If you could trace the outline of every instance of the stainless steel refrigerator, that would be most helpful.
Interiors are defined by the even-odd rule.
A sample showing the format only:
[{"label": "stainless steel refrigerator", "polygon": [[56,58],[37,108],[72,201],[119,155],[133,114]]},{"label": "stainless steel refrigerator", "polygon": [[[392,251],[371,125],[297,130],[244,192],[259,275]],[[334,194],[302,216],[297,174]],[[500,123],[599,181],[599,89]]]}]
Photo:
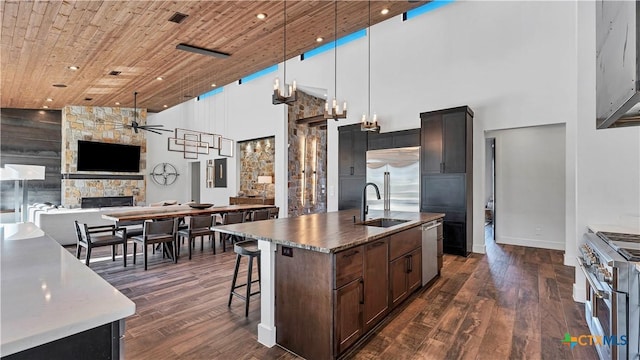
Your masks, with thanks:
[{"label": "stainless steel refrigerator", "polygon": [[379,188],[382,199],[377,201],[375,190],[370,186],[367,190],[367,202],[370,210],[408,211],[419,212],[420,194],[420,169],[419,165],[420,147],[406,147],[400,148],[373,150],[367,151],[366,156],[367,171],[366,176],[366,181],[375,183]]}]

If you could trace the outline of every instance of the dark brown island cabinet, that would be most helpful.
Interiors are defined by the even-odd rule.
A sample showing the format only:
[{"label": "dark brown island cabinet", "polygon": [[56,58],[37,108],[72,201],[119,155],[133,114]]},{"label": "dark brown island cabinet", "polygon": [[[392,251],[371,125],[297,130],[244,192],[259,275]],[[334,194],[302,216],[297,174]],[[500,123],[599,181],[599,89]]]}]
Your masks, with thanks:
[{"label": "dark brown island cabinet", "polygon": [[420,211],[446,213],[443,224],[443,251],[448,253],[466,256],[472,251],[472,223],[473,203],[472,199],[473,171],[473,111],[467,106],[421,113],[421,174]]},{"label": "dark brown island cabinet", "polygon": [[[341,356],[360,339],[369,332],[397,306],[421,286],[421,275],[422,259],[421,244],[422,226],[415,226],[363,244],[333,253],[325,253],[298,248],[289,248],[279,245],[276,254],[276,329],[277,343],[307,359],[335,359]],[[428,261],[438,261],[434,258]]]}]

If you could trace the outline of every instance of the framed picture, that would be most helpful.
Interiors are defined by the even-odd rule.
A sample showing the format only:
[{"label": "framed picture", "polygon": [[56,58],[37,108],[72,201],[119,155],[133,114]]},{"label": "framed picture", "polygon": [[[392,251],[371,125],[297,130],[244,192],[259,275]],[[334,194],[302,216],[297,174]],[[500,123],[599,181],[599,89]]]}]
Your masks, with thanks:
[{"label": "framed picture", "polygon": [[227,161],[226,157],[221,159],[214,159],[214,174],[215,172],[214,187],[220,187],[227,188]]},{"label": "framed picture", "polygon": [[220,156],[233,157],[234,140],[221,137],[220,138],[219,154]]}]

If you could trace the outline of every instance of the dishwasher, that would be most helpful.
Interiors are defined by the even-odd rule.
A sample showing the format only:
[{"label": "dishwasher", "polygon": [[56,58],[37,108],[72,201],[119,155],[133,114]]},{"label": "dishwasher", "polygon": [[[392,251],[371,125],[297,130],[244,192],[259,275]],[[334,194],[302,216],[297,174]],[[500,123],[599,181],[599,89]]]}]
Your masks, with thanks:
[{"label": "dishwasher", "polygon": [[443,225],[437,221],[433,221],[422,225],[422,287],[438,275],[437,249],[438,227]]}]

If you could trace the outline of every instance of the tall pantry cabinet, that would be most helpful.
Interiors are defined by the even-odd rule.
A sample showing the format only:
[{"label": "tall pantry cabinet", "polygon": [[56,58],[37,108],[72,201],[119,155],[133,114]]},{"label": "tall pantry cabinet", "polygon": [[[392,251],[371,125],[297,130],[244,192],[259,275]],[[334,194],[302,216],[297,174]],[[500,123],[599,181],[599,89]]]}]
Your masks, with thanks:
[{"label": "tall pantry cabinet", "polygon": [[473,170],[473,111],[467,106],[421,113],[421,179],[420,212],[440,212],[446,214],[443,223],[443,246],[444,252],[466,256],[472,251],[472,221],[473,203],[472,198]]}]

